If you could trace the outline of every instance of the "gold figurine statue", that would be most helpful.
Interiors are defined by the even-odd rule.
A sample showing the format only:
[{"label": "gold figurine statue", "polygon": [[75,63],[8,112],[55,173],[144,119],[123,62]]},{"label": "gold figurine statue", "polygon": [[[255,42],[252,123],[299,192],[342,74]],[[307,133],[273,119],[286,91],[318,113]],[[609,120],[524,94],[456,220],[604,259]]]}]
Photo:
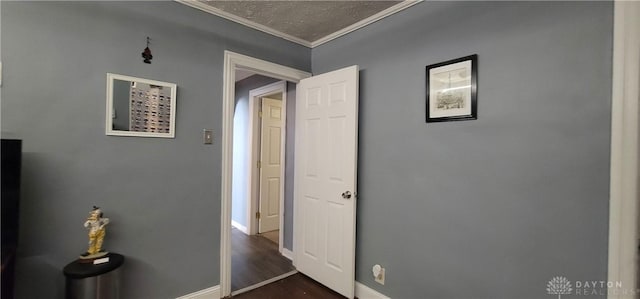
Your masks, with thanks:
[{"label": "gold figurine statue", "polygon": [[106,232],[105,227],[109,222],[109,218],[103,218],[103,214],[99,207],[94,206],[88,217],[86,222],[84,223],[84,227],[89,229],[89,246],[88,251],[80,256],[81,259],[90,259],[100,257],[105,255],[109,253],[101,250],[105,235]]}]

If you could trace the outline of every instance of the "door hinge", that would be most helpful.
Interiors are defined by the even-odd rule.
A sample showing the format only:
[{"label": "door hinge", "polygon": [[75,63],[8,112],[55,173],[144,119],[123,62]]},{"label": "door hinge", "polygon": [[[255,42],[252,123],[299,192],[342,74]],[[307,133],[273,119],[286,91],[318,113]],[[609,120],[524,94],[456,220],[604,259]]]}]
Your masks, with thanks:
[{"label": "door hinge", "polygon": [[257,168],[260,169],[261,167],[261,161],[257,161]]},{"label": "door hinge", "polygon": [[256,219],[260,219],[260,215],[261,217],[260,213],[261,212],[256,212]]}]

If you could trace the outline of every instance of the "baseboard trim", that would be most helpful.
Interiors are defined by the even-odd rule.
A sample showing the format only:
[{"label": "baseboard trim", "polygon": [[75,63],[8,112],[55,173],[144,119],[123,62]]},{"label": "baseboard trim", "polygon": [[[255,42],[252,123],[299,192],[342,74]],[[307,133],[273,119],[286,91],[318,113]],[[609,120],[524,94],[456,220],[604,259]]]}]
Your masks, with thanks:
[{"label": "baseboard trim", "polygon": [[391,298],[378,292],[368,287],[361,283],[356,281],[355,284],[355,296],[359,299],[389,299]]},{"label": "baseboard trim", "polygon": [[247,227],[233,220],[231,222],[232,226],[236,228],[246,234],[249,235]]},{"label": "baseboard trim", "polygon": [[290,250],[286,248],[283,248],[281,253],[282,253],[283,256],[292,261],[293,261],[293,252]]},{"label": "baseboard trim", "polygon": [[175,299],[219,299],[221,298],[220,291],[220,286],[218,285],[213,287],[212,287],[191,293],[177,298]]}]

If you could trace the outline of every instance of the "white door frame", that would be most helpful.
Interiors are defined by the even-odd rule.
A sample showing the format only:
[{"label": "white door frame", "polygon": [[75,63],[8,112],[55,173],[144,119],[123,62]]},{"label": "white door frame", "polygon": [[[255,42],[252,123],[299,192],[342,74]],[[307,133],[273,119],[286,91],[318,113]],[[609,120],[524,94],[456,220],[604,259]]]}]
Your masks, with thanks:
[{"label": "white door frame", "polygon": [[[638,118],[639,108],[638,103],[640,96],[639,87],[640,83],[640,2],[614,1],[614,34],[613,57],[611,145],[610,186],[608,269],[608,281],[621,282],[624,290],[636,290],[636,286],[638,271],[638,190],[638,141],[639,125]],[[610,291],[608,298],[635,298],[635,292],[625,295]]]},{"label": "white door frame", "polygon": [[297,83],[302,79],[310,77],[310,73],[259,59],[225,50],[224,55],[223,80],[223,89],[222,134],[221,138],[222,152],[221,189],[221,228],[220,235],[221,239],[220,250],[220,294],[221,298],[228,297],[231,293],[231,218],[232,196],[233,128],[233,121],[235,105],[235,72],[236,68],[242,68],[270,77]]},{"label": "white door frame", "polygon": [[255,215],[258,201],[260,172],[256,166],[260,156],[260,146],[261,142],[259,139],[261,120],[258,115],[260,107],[260,98],[277,93],[282,93],[282,118],[283,128],[281,135],[281,174],[280,195],[279,204],[280,208],[279,223],[279,252],[282,253],[283,245],[283,226],[284,198],[285,192],[284,188],[286,163],[285,159],[286,149],[286,103],[287,96],[286,85],[286,81],[280,81],[258,88],[249,91],[249,147],[251,150],[249,153],[249,164],[247,192],[249,196],[247,199],[248,234],[251,235],[258,233],[258,221],[256,221]]}]

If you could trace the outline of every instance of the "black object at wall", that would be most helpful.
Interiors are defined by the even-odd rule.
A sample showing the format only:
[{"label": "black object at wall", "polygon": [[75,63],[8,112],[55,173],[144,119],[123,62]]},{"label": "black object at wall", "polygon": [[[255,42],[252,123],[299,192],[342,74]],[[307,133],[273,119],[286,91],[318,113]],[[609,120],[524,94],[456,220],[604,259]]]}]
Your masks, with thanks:
[{"label": "black object at wall", "polygon": [[22,144],[21,140],[16,140],[2,139],[0,148],[1,158],[1,219],[1,260],[2,264],[1,273],[1,299],[13,298],[14,288],[14,276],[16,252],[18,241],[19,208],[20,190],[21,160]]}]

